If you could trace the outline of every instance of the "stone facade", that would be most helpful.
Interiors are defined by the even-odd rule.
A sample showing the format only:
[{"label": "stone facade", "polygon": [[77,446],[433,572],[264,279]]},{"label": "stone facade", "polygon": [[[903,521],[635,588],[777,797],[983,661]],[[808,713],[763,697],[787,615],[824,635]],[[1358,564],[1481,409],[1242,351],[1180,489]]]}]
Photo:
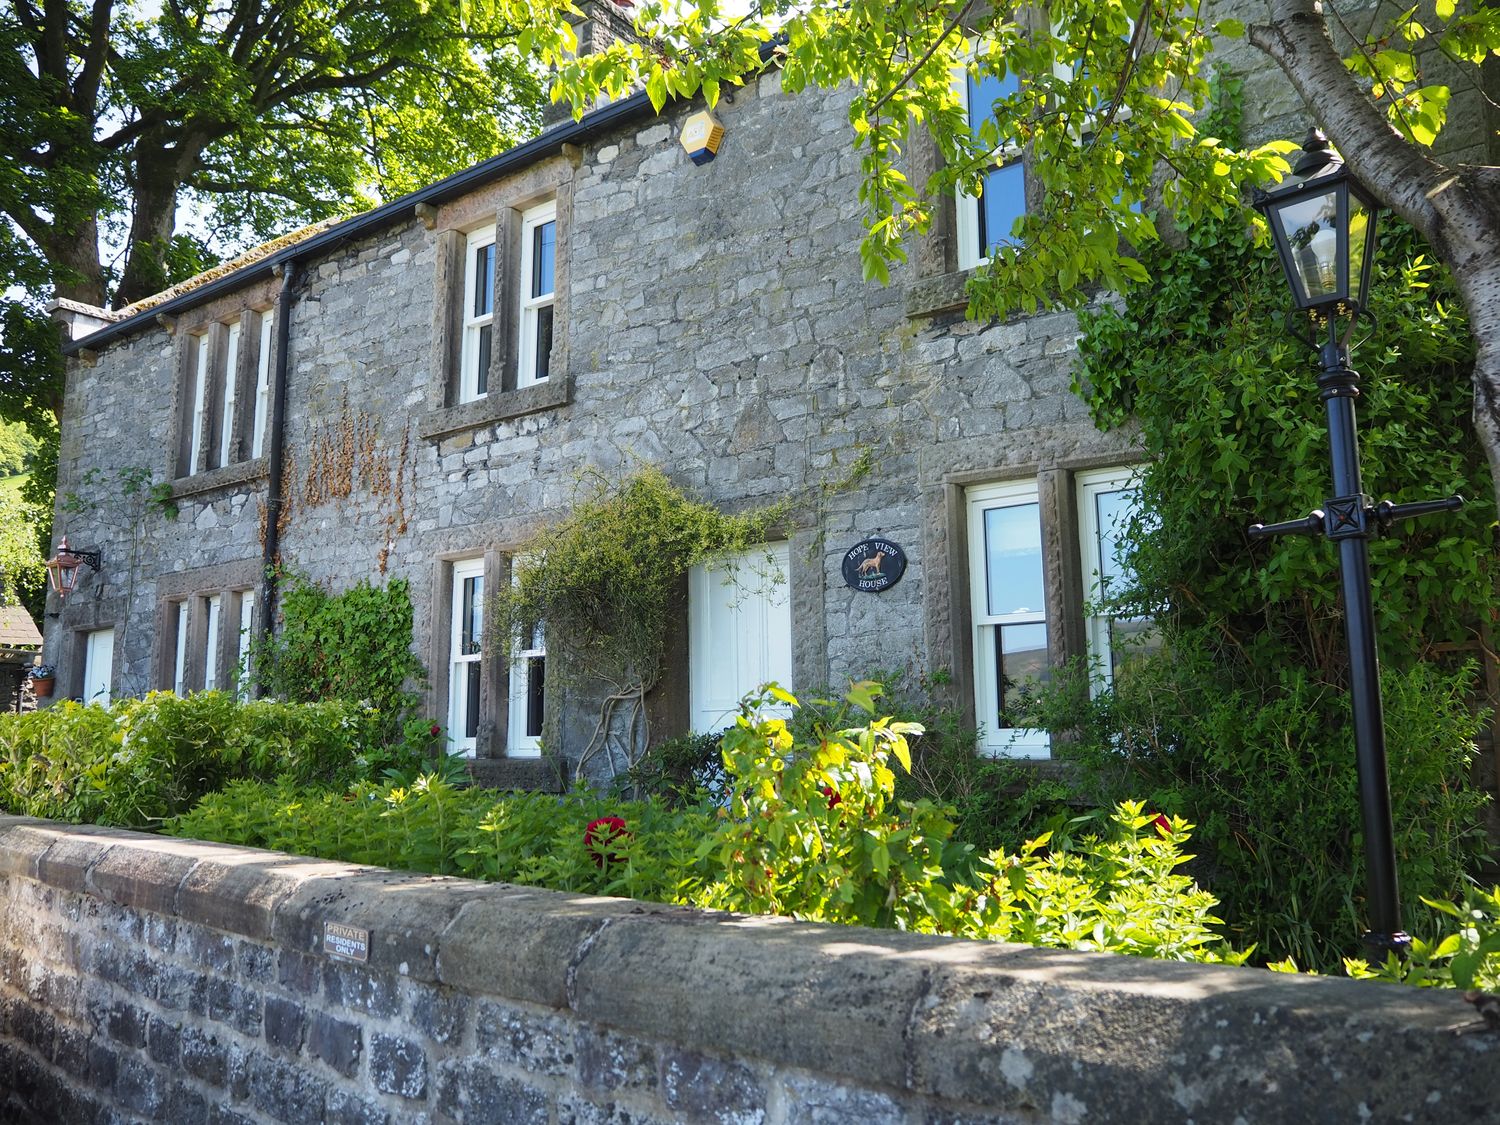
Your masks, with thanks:
[{"label": "stone facade", "polygon": [[[567,1125],[684,1123],[922,1125],[1026,1123],[1355,1120],[1438,1122],[1491,1120],[1500,1089],[1500,1039],[1456,993],[724,915],[521,888],[406,875],[235,848],[0,816],[0,1124],[172,1122],[176,1125],[271,1123],[506,1122]],[[343,960],[324,951],[328,922],[364,935],[367,961]]]},{"label": "stone facade", "polygon": [[[280,286],[265,260],[73,343],[62,436],[57,532],[103,552],[105,566],[64,603],[50,602],[46,657],[60,666],[60,697],[82,694],[87,635],[113,628],[110,688],[117,696],[165,686],[202,687],[206,666],[234,667],[242,591],[267,604],[266,557],[337,589],[365,576],[409,579],[433,716],[448,716],[453,561],[483,556],[487,588],[506,582],[511,553],[569,505],[580,470],[622,474],[641,462],[658,462],[677,483],[727,511],[790,497],[791,687],[806,690],[896,669],[951,673],[954,699],[975,713],[976,660],[967,498],[976,486],[1019,480],[1034,486],[1045,550],[1046,648],[1054,665],[1086,651],[1086,565],[1079,557],[1078,473],[1136,460],[1129,432],[1098,433],[1069,387],[1077,320],[1066,312],[988,323],[966,322],[951,199],[888,287],[860,280],[858,162],[847,135],[848,91],[783,94],[775,71],[729,93],[716,111],[726,135],[716,161],[694,167],[676,141],[691,104],[654,115],[641,98],[614,105],[434,189],[275,252],[293,284]],[[547,381],[517,387],[517,270],[522,212],[548,198],[557,209],[555,332]],[[492,384],[487,398],[459,403],[467,231],[493,224],[498,238]],[[555,661],[548,669],[546,766],[514,763],[496,778],[540,783],[565,774],[593,730],[598,704],[581,693],[565,698]],[[269,547],[267,517],[274,434],[253,457],[248,417],[262,354],[285,329],[287,368],[281,427],[284,508]],[[239,322],[235,426],[192,442],[195,406],[210,420],[221,403],[192,398],[194,364],[227,363],[229,323]],[[840,572],[846,550],[875,534],[900,543],[910,561],[903,581],[879,595],[850,590]],[[480,690],[479,758],[507,762],[508,661],[486,658]],[[685,627],[650,707],[657,735],[688,727],[693,650]],[[1252,132],[1286,132],[1297,109],[1282,85],[1258,76],[1246,96]],[[171,484],[174,519],[123,482],[130,470]],[[207,596],[219,595],[216,653],[208,660]],[[919,145],[911,157],[918,176],[934,157]]]},{"label": "stone facade", "polygon": [[[789,532],[795,687],[812,688],[887,669],[953,669],[962,684],[970,659],[961,527],[965,484],[1011,477],[1038,479],[1058,537],[1072,536],[1070,471],[1133,460],[1128,436],[1098,434],[1067,385],[1076,327],[1072,314],[1042,315],[1003,324],[966,323],[954,295],[963,278],[941,262],[882,287],[859,279],[858,159],[845,138],[846,92],[783,95],[774,72],[734,93],[717,110],[727,136],[717,161],[695,168],[675,139],[690,106],[635,120],[302,263],[290,310],[281,557],[289,568],[341,588],[363,575],[408,577],[416,604],[417,646],[432,671],[433,714],[443,716],[446,697],[446,560],[488,551],[493,581],[503,581],[508,553],[569,504],[578,470],[659,462],[676,482],[729,511],[793,496],[803,502]],[[211,470],[205,458],[184,472],[189,367],[204,327],[275,312],[276,279],[266,278],[122,334],[70,368],[59,487],[84,499],[83,511],[59,511],[58,530],[102,549],[106,567],[56,610],[47,650],[63,669],[62,695],[78,695],[86,632],[114,626],[113,693],[129,695],[172,684],[170,601],[212,591],[258,588],[267,494],[266,456]],[[519,208],[548,195],[558,200],[557,327],[549,382],[452,406],[463,230],[499,215],[502,247]],[[904,581],[879,596],[849,590],[839,572],[845,550],[876,533],[902,544],[910,560]],[[1080,592],[1075,576],[1051,573],[1055,656],[1078,650]],[[127,466],[173,482],[176,519],[121,493],[115,476]],[[503,756],[504,667],[487,669],[483,756]],[[664,732],[685,727],[687,683],[677,667],[654,703]],[[593,718],[590,706],[562,715],[552,745],[574,755]],[[258,357],[249,327],[238,346],[242,402]],[[862,456],[874,467],[866,478],[830,492]],[[220,629],[220,669],[233,664],[228,628]],[[187,643],[205,643],[195,620]]]}]

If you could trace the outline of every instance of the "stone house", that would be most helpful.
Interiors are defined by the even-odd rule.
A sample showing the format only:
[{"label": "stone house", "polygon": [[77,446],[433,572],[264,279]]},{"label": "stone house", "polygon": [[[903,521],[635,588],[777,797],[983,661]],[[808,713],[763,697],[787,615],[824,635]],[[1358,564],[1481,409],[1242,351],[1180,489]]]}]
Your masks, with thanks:
[{"label": "stone house", "polygon": [[[723,726],[742,692],[768,678],[804,690],[896,668],[945,669],[992,752],[1047,759],[1045,734],[1006,726],[1004,690],[1080,654],[1109,674],[1111,636],[1125,625],[1086,615],[1136,456],[1127,433],[1100,434],[1068,386],[1078,327],[1071,312],[984,323],[964,320],[963,280],[983,249],[984,216],[973,199],[954,198],[887,287],[860,280],[858,158],[847,138],[847,91],[783,94],[775,70],[726,96],[714,113],[726,130],[716,160],[697,166],[678,140],[697,103],[654,112],[643,95],[609,104],[468,170],[352,219],[307,230],[118,313],[61,306],[71,339],[58,491],[83,501],[57,513],[56,534],[101,551],[103,567],[48,610],[46,657],[59,666],[59,696],[91,697],[229,686],[252,633],[268,626],[274,593],[270,561],[340,589],[363,576],[409,580],[430,708],[482,775],[505,784],[549,785],[568,772],[597,715],[597,704],[564,694],[540,632],[511,648],[481,645],[484,593],[508,583],[511,556],[541,524],[567,508],[580,468],[621,474],[640,461],[659,463],[676,483],[728,511],[795,496],[799,513],[770,548],[779,566],[749,591],[704,568],[691,575],[667,676],[649,703],[657,734]],[[1251,133],[1293,135],[1299,109],[1264,71],[1248,75]],[[169,485],[174,518],[121,483],[138,470]],[[1034,188],[1022,163],[994,185],[993,201],[1021,207]],[[856,587],[898,555],[906,557],[901,580],[878,592]]]}]

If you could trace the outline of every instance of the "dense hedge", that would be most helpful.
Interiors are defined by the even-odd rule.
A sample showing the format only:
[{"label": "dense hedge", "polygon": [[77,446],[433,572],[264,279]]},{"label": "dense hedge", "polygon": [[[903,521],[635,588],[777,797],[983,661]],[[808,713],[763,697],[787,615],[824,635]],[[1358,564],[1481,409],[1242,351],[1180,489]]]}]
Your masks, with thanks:
[{"label": "dense hedge", "polygon": [[0,714],[0,807],[9,812],[79,822],[144,828],[189,809],[198,799],[238,779],[288,778],[297,783],[342,784],[398,760],[403,750],[388,750],[376,736],[379,716],[371,710],[340,702],[289,704],[271,701],[241,702],[226,693],[204,692],[185,697],[158,691],[140,699],[121,699],[108,708],[65,701],[36,712]]}]

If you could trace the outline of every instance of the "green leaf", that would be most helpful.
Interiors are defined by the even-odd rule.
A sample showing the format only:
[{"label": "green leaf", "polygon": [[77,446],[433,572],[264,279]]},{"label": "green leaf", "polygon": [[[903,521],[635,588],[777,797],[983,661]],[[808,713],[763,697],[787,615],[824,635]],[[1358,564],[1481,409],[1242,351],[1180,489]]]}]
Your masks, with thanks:
[{"label": "green leaf", "polygon": [[1243,22],[1237,19],[1230,18],[1218,21],[1214,27],[1215,34],[1222,37],[1235,39],[1242,38],[1245,33],[1245,26]]}]

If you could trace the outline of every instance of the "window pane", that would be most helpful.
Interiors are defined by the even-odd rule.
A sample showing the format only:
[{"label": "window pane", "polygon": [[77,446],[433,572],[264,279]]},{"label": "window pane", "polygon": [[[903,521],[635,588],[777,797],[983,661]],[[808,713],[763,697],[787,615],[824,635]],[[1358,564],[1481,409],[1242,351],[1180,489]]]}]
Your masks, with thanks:
[{"label": "window pane", "polygon": [[1015,94],[1019,89],[1017,75],[1009,73],[1002,79],[989,74],[977,80],[972,74],[968,78],[968,121],[971,132],[977,137],[982,124],[992,117],[994,103]]},{"label": "window pane", "polygon": [[1035,503],[987,509],[984,513],[984,526],[987,579],[988,614],[992,616],[1020,613],[1042,614],[1045,610],[1039,506]]},{"label": "window pane", "polygon": [[493,290],[495,245],[491,244],[476,248],[474,255],[474,292],[473,315],[477,317],[491,314],[493,310]]},{"label": "window pane", "polygon": [[1106,596],[1115,593],[1133,577],[1121,558],[1127,526],[1136,504],[1136,494],[1134,489],[1120,489],[1113,491],[1096,493],[1095,501],[1100,585],[1102,594]]},{"label": "window pane", "polygon": [[460,655],[474,655],[479,653],[482,634],[483,596],[483,576],[475,576],[463,579],[463,595],[461,629]]},{"label": "window pane", "polygon": [[526,660],[525,665],[526,683],[527,687],[525,733],[527,738],[539,738],[542,733],[544,710],[544,685],[545,657],[531,657]]},{"label": "window pane", "polygon": [[1046,624],[996,626],[996,665],[998,672],[997,696],[999,703],[998,726],[1015,727],[1014,712],[1032,698],[1037,690],[1050,680]]},{"label": "window pane", "polygon": [[466,687],[465,711],[463,735],[466,739],[476,737],[479,723],[480,681],[482,664],[479,660],[465,663]]},{"label": "window pane", "polygon": [[1026,213],[1024,169],[1020,160],[988,171],[984,177],[982,194],[979,201],[979,233],[982,256],[988,256],[993,248],[1010,243],[1014,223]]},{"label": "window pane", "polygon": [[536,310],[535,371],[535,380],[540,381],[546,379],[550,373],[550,354],[552,349],[553,335],[554,311],[553,306],[549,305]]},{"label": "window pane", "polygon": [[487,394],[488,371],[490,366],[493,333],[492,324],[488,323],[479,327],[477,343],[477,371],[476,394]]},{"label": "window pane", "polygon": [[533,298],[552,293],[554,289],[555,244],[555,221],[542,223],[533,229],[533,271],[531,293]]},{"label": "window pane", "polygon": [[1122,674],[1128,676],[1130,667],[1140,659],[1160,651],[1162,644],[1161,634],[1154,621],[1148,618],[1131,619],[1117,618],[1109,621],[1110,657],[1112,679],[1117,684]]}]

